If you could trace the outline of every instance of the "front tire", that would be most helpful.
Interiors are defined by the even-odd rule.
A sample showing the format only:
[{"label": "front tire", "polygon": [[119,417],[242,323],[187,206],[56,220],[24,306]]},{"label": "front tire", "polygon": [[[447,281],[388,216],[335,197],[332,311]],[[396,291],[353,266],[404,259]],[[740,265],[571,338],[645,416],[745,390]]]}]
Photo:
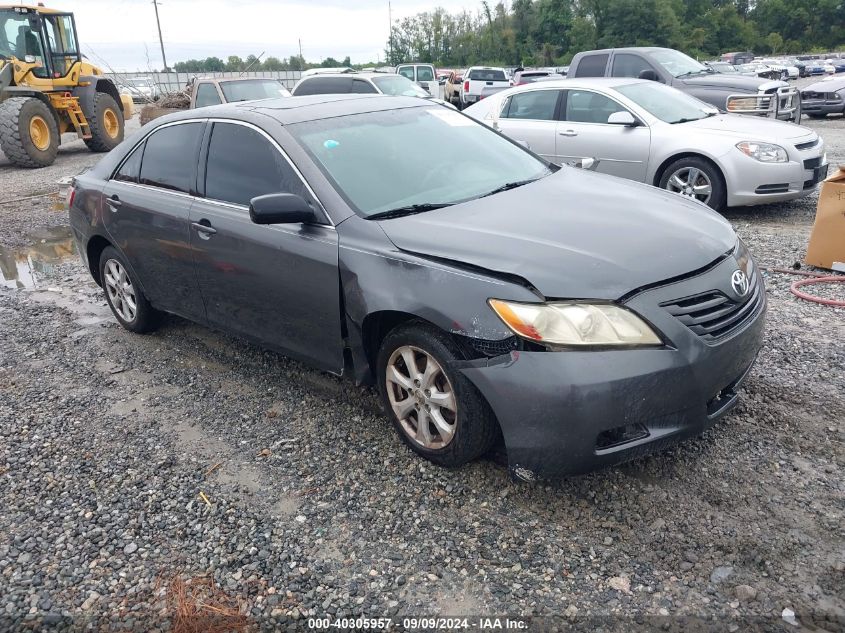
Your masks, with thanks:
[{"label": "front tire", "polygon": [[659,181],[660,188],[699,200],[718,212],[722,212],[726,206],[726,187],[721,173],[713,164],[703,158],[693,156],[682,158],[672,163],[664,170]]},{"label": "front tire", "polygon": [[489,406],[475,387],[461,372],[454,368],[454,363],[465,358],[456,344],[447,334],[425,322],[413,321],[394,330],[386,337],[379,352],[377,362],[378,382],[385,410],[403,441],[415,452],[436,464],[447,467],[457,467],[479,457],[491,449],[499,437],[499,427]]},{"label": "front tire", "polygon": [[93,152],[108,152],[122,142],[124,137],[124,120],[122,112],[116,101],[108,93],[96,92],[93,98],[91,112],[84,112],[91,131],[91,138],[85,140],[87,147]]},{"label": "front tire", "polygon": [[0,103],[0,148],[12,164],[23,167],[36,168],[49,166],[55,161],[59,143],[59,132],[53,113],[49,107],[39,99],[32,97],[12,97]]},{"label": "front tire", "polygon": [[104,249],[101,255],[99,265],[100,280],[105,293],[107,302],[114,316],[125,329],[137,333],[145,333],[153,331],[160,325],[161,313],[154,309],[145,296],[136,278],[129,268],[124,257],[114,248],[110,246]]}]

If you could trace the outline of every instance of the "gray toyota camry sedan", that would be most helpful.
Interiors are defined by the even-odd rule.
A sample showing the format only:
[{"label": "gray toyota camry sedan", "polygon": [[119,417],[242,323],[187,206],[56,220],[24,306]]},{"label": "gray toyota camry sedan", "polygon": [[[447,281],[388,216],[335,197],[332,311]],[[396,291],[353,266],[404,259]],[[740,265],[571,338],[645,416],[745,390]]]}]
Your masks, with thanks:
[{"label": "gray toyota camry sedan", "polygon": [[71,224],[87,267],[103,289],[116,319],[131,332],[150,332],[167,312],[235,334],[329,372],[378,385],[386,412],[405,444],[424,457],[445,467],[465,464],[503,440],[513,476],[524,479],[579,473],[643,454],[708,428],[732,406],[762,343],[765,292],[759,270],[728,222],[698,202],[634,182],[549,164],[523,147],[459,113],[416,98],[346,95],[265,100],[187,111],[153,121],[74,181],[70,204]]}]

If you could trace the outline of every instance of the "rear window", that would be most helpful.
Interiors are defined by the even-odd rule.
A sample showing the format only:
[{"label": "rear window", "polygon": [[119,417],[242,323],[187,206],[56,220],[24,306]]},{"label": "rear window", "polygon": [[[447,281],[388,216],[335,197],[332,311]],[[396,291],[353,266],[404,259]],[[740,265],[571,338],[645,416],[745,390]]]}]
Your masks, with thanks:
[{"label": "rear window", "polygon": [[595,55],[587,55],[581,58],[577,66],[575,74],[573,76],[577,78],[584,77],[603,77],[605,73],[605,69],[608,61],[608,54],[597,54]]},{"label": "rear window", "polygon": [[508,81],[503,70],[487,69],[472,69],[467,78],[470,80],[495,81]]},{"label": "rear window", "polygon": [[289,94],[281,82],[273,79],[258,79],[254,80],[221,82],[220,85],[227,102],[232,102],[270,98],[285,96]]},{"label": "rear window", "polygon": [[421,66],[417,68],[417,81],[433,81],[435,76],[433,68],[428,66]]},{"label": "rear window", "polygon": [[293,92],[294,96],[301,96],[327,94],[345,94],[350,92],[352,88],[352,77],[316,77],[311,79],[306,79],[296,86]]}]

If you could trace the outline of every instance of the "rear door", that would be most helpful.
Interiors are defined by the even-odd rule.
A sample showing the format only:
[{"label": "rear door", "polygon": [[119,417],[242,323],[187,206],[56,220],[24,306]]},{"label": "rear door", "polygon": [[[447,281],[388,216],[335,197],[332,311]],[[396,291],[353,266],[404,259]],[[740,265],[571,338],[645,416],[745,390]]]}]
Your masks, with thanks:
[{"label": "rear door", "polygon": [[650,130],[647,126],[631,127],[607,123],[611,114],[629,110],[607,95],[591,90],[567,89],[561,107],[561,120],[558,130],[556,151],[563,162],[572,163],[582,158],[594,158],[599,160],[597,171],[638,181],[645,181],[650,149]]},{"label": "rear door", "polygon": [[512,139],[525,143],[533,151],[551,162],[560,164],[561,160],[556,150],[556,134],[558,125],[559,111],[562,91],[557,89],[537,89],[514,94],[504,102],[495,127]]},{"label": "rear door", "polygon": [[113,241],[124,254],[140,279],[144,292],[155,307],[198,321],[204,321],[205,314],[193,269],[193,260],[190,249],[189,213],[195,191],[197,159],[205,122],[175,122],[161,126],[133,150],[104,187],[106,207],[103,211],[104,224]]},{"label": "rear door", "polygon": [[335,373],[340,373],[343,366],[340,313],[337,233],[330,224],[257,225],[251,221],[248,209],[252,197],[272,193],[292,193],[300,195],[321,210],[320,205],[300,175],[275,141],[257,127],[241,122],[215,120],[206,134],[199,178],[203,196],[197,199],[191,210],[191,245],[199,284],[210,324],[255,340]]}]

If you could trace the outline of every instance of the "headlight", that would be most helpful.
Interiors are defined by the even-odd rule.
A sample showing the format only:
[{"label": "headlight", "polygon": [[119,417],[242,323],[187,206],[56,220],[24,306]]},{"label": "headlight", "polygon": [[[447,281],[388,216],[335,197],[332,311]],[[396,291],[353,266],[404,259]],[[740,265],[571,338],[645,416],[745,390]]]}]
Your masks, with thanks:
[{"label": "headlight", "polygon": [[661,344],[661,339],[643,320],[625,308],[609,304],[565,303],[549,303],[535,304],[511,302],[490,298],[489,305],[515,334],[529,340],[554,345],[586,346],[593,345],[631,346]]},{"label": "headlight", "polygon": [[772,163],[780,163],[788,161],[788,156],[786,151],[783,147],[772,144],[746,141],[737,144],[736,147],[742,152],[748,156],[761,162]]}]

